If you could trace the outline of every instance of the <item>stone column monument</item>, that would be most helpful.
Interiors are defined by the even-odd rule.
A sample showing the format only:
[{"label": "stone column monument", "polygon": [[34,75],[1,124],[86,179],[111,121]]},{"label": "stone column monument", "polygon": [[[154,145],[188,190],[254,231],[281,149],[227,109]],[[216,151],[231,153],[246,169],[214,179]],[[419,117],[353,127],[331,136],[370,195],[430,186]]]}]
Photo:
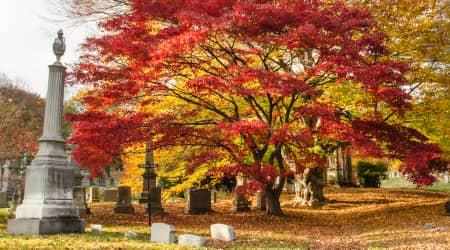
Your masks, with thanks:
[{"label": "stone column monument", "polygon": [[16,219],[8,220],[7,231],[10,234],[38,234],[79,233],[84,232],[85,222],[79,218],[78,208],[74,203],[72,189],[74,172],[73,168],[69,165],[66,154],[64,149],[65,141],[61,133],[62,118],[63,112],[64,80],[66,67],[61,64],[60,59],[65,51],[65,43],[62,30],[58,30],[58,35],[53,44],[53,51],[56,56],[56,61],[51,65],[49,65],[49,73],[48,90],[45,110],[43,134],[39,141],[39,149],[31,165],[27,167],[25,183],[25,196],[22,205],[18,206],[16,212]]}]

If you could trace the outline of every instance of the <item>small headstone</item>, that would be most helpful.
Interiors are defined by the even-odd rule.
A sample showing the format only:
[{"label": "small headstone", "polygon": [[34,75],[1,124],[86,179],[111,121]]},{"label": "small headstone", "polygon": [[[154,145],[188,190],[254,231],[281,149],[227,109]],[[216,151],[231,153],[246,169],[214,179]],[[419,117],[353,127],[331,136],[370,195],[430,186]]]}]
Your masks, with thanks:
[{"label": "small headstone", "polygon": [[90,224],[91,231],[92,233],[96,233],[100,234],[103,233],[103,229],[101,224]]},{"label": "small headstone", "polygon": [[100,201],[99,196],[100,196],[99,193],[99,188],[96,186],[92,186],[91,188],[90,186],[89,193],[89,202],[98,202]]},{"label": "small headstone", "polygon": [[79,215],[85,215],[90,214],[90,209],[87,205],[86,200],[86,192],[85,188],[80,186],[75,186],[77,187],[73,187],[73,197],[75,205],[78,207]]},{"label": "small headstone", "polygon": [[209,190],[205,189],[200,189],[198,190],[188,190],[185,195],[186,202],[185,207],[185,213],[188,214],[201,214],[206,213],[211,211],[211,193]]},{"label": "small headstone", "polygon": [[114,210],[115,213],[134,214],[134,209],[131,203],[132,198],[131,195],[131,188],[128,186],[120,186],[118,189],[118,197],[115,209]]},{"label": "small headstone", "polygon": [[152,242],[161,243],[175,243],[175,227],[172,226],[168,224],[162,223],[153,223],[151,227],[151,237],[150,241]]},{"label": "small headstone", "polygon": [[248,200],[242,195],[238,193],[237,192],[235,198],[233,201],[233,211],[236,212],[240,212],[249,211],[250,209]]},{"label": "small headstone", "polygon": [[[164,208],[162,207],[161,198],[161,188],[159,187],[150,187],[150,193],[149,193],[151,201],[151,213],[155,215],[160,215],[164,214]],[[148,212],[148,208],[146,211]]]},{"label": "small headstone", "polygon": [[434,229],[436,226],[432,223],[425,223],[424,228],[428,230],[430,229]]},{"label": "small headstone", "polygon": [[118,190],[116,189],[106,189],[104,192],[104,201],[107,202],[117,202],[118,196]]},{"label": "small headstone", "polygon": [[213,224],[210,226],[211,236],[212,238],[224,241],[231,241],[236,239],[235,232],[234,228],[228,225],[224,224]]},{"label": "small headstone", "polygon": [[7,192],[0,192],[0,208],[6,208],[10,207],[8,205]]},{"label": "small headstone", "polygon": [[445,204],[445,209],[447,217],[448,216],[450,216],[450,198]]},{"label": "small headstone", "polygon": [[266,209],[266,197],[262,192],[258,191],[256,194],[256,209],[261,211],[265,211]]},{"label": "small headstone", "polygon": [[186,246],[201,247],[206,246],[206,239],[203,237],[195,235],[189,234],[182,234],[178,236],[178,244],[182,246]]},{"label": "small headstone", "polygon": [[124,236],[128,238],[137,238],[138,234],[136,232],[130,231],[128,231],[124,233]]}]

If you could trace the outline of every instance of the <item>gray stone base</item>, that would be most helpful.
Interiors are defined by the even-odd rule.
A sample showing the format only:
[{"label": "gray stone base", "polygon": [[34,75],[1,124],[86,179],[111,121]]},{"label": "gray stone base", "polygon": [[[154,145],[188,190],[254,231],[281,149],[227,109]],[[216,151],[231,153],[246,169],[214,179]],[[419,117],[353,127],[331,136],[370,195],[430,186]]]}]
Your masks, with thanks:
[{"label": "gray stone base", "polygon": [[63,218],[41,219],[35,219],[21,218],[19,219],[14,219],[8,220],[7,227],[7,234],[33,235],[45,235],[65,233],[85,233],[85,221],[81,219],[75,218]]},{"label": "gray stone base", "polygon": [[118,206],[114,208],[114,213],[127,214],[134,214],[134,207],[130,206],[132,207]]},{"label": "gray stone base", "polygon": [[[151,207],[151,211],[152,215],[160,215],[164,214],[164,209],[161,207]],[[148,214],[148,208],[147,206],[146,211]]]},{"label": "gray stone base", "polygon": [[79,213],[80,217],[82,215],[86,215],[91,214],[90,208],[79,208]]}]

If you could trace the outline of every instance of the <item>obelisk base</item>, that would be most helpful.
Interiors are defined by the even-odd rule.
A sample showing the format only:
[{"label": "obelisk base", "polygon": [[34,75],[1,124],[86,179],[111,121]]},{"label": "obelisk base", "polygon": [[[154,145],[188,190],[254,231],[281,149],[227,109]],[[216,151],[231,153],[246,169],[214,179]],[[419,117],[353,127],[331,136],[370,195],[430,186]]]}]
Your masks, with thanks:
[{"label": "obelisk base", "polygon": [[37,219],[21,218],[19,219],[14,219],[8,220],[7,229],[8,234],[23,235],[46,235],[64,233],[85,233],[85,221],[81,219],[77,218],[63,218]]}]

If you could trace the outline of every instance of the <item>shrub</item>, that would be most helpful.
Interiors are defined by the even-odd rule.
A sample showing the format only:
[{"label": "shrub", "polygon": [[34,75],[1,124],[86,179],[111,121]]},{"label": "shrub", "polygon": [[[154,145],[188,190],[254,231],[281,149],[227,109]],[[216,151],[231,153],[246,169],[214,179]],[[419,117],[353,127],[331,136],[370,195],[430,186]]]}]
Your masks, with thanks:
[{"label": "shrub", "polygon": [[386,163],[380,161],[375,163],[376,164],[369,162],[363,161],[359,161],[357,164],[357,171],[358,179],[360,183],[361,186],[366,187],[372,187],[379,188],[381,183],[381,180],[386,178],[387,176],[386,171],[387,173],[388,168]]}]

